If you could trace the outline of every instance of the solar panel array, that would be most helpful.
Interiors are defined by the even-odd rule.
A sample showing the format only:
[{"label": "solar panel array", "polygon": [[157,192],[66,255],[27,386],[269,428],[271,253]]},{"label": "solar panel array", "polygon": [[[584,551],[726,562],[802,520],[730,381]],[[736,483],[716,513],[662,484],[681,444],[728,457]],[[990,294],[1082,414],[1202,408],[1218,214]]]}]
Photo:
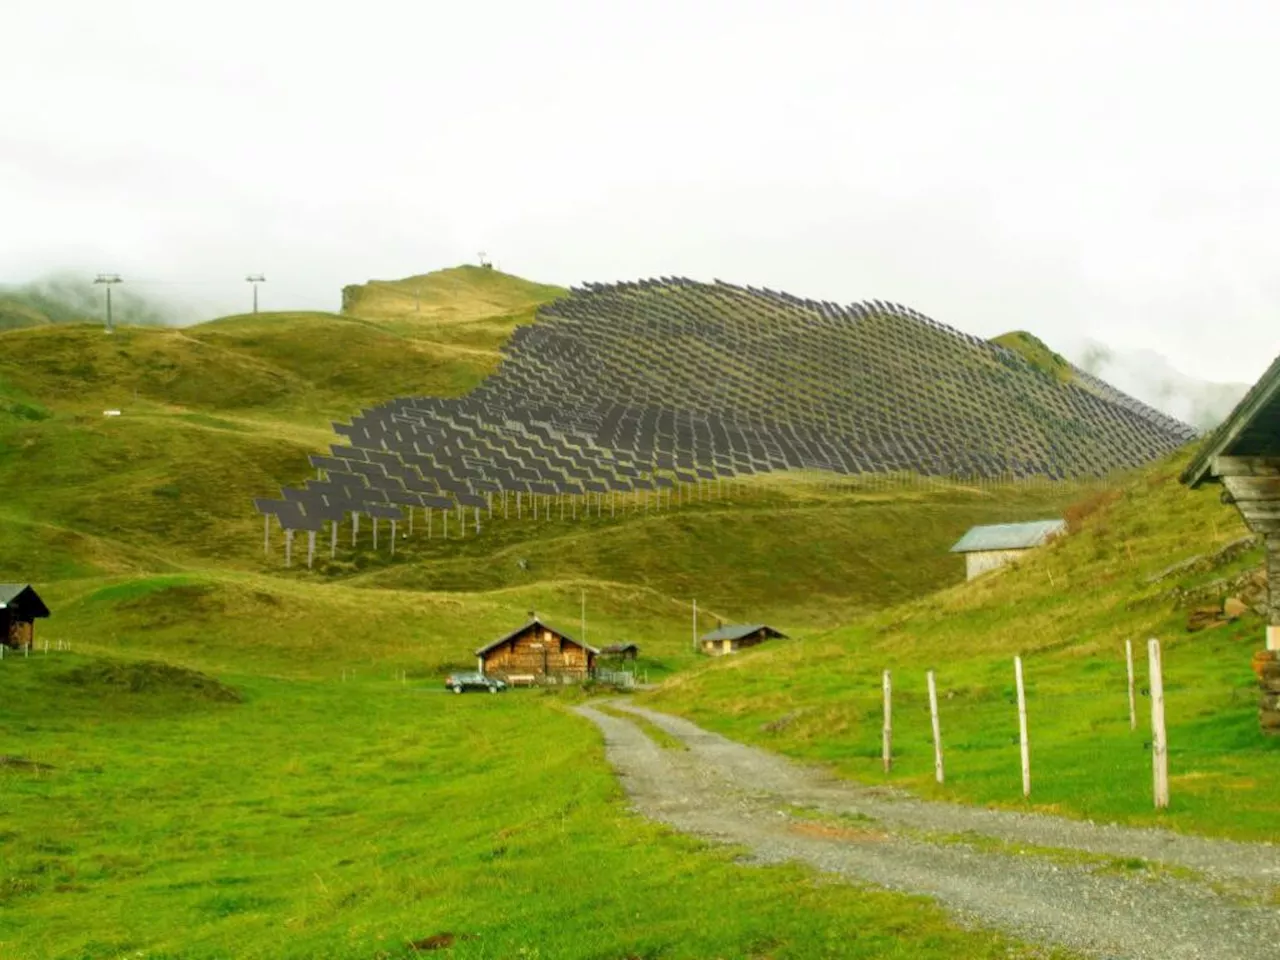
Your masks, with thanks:
[{"label": "solar panel array", "polygon": [[393,400],[333,426],[342,440],[311,460],[320,478],[256,505],[286,530],[314,533],[346,516],[412,522],[412,508],[458,512],[460,521],[492,509],[493,496],[594,498],[598,511],[605,495],[671,490],[702,481],[801,468],[853,475],[910,472],[926,475],[1017,479],[1098,477],[1159,458],[1193,437],[1191,428],[1078,371],[1073,383],[1054,380],[1005,347],[959,332],[902,306],[874,301],[843,306],[750,287],[665,278],[613,285],[590,284],[541,309],[536,324],[515,329],[497,372],[463,398],[412,397]]}]

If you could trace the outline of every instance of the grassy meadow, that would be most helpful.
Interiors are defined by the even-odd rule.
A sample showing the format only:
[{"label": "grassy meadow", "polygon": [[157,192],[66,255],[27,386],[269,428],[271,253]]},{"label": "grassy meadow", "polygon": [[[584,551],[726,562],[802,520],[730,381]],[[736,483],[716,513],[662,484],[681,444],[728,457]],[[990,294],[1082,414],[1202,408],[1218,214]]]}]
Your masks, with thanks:
[{"label": "grassy meadow", "polygon": [[[842,627],[700,667],[673,679],[647,700],[731,736],[825,765],[861,781],[893,783],[926,796],[1248,839],[1276,839],[1280,789],[1280,740],[1262,736],[1257,727],[1257,687],[1249,659],[1263,645],[1264,621],[1252,612],[1225,626],[1191,634],[1187,628],[1189,606],[1214,606],[1229,592],[1215,584],[1261,565],[1260,546],[1214,569],[1191,570],[1149,583],[1177,561],[1208,554],[1248,534],[1235,511],[1220,504],[1216,490],[1187,491],[1176,480],[1185,454],[1131,479],[1125,486],[1087,498],[1068,512],[1074,532],[1014,567],[882,610]],[[1152,636],[1162,641],[1172,802],[1167,812],[1153,809],[1146,645]],[[1013,655],[1024,657],[1033,787],[1030,801],[1022,799]],[[887,776],[881,762],[882,670],[893,672],[895,766]],[[946,783],[936,785],[925,673],[937,673]],[[1137,729],[1130,731],[1124,641],[1133,640],[1138,692]],[[1205,599],[1187,601],[1178,592],[1204,589]]]},{"label": "grassy meadow", "polygon": [[971,521],[1057,511],[1074,494],[1057,488],[1024,492],[1012,503],[995,491],[954,487],[836,490],[811,478],[774,478],[667,512],[625,509],[615,518],[485,519],[482,537],[409,536],[375,554],[366,531],[331,562],[323,543],[314,569],[283,567],[279,532],[266,559],[251,499],[308,476],[307,456],[335,441],[329,422],[400,393],[461,394],[493,370],[504,337],[559,291],[474,267],[346,290],[344,314],[279,313],[234,317],[182,329],[60,324],[5,331],[0,366],[0,580],[33,582],[55,613],[37,625],[37,652],[0,661],[0,958],[51,960],[411,956],[437,947],[457,957],[1040,957],[989,933],[959,930],[927,901],[831,883],[801,868],[742,866],[737,852],[710,848],[630,815],[595,728],[566,710],[581,690],[455,697],[441,691],[444,672],[473,666],[472,650],[536,612],[576,635],[585,598],[589,642],[638,641],[638,670],[656,682],[692,667],[689,600],[698,597],[705,620],[761,617],[807,635],[954,580],[955,566],[937,552]]},{"label": "grassy meadow", "polygon": [[[234,317],[182,329],[49,324],[0,332],[0,581],[33,582],[54,613],[36,626],[37,652],[0,663],[0,959],[394,958],[438,948],[450,956],[573,958],[1045,957],[999,937],[957,927],[928,901],[835,883],[800,868],[758,867],[630,815],[595,728],[565,709],[586,694],[572,689],[451,697],[440,684],[446,671],[473,666],[472,650],[537,613],[577,636],[584,599],[589,643],[638,642],[641,673],[665,685],[643,698],[732,735],[878,782],[880,669],[895,670],[898,761],[890,781],[927,795],[1019,806],[1010,655],[1027,656],[1036,809],[1249,837],[1264,836],[1275,811],[1277,746],[1257,738],[1247,661],[1261,631],[1255,618],[1193,637],[1180,632],[1187,612],[1166,591],[1248,568],[1256,552],[1226,568],[1144,586],[1150,571],[1241,535],[1233,511],[1177,487],[1170,463],[1119,488],[832,484],[820,477],[766,476],[662,513],[626,504],[616,517],[484,518],[482,536],[403,536],[394,557],[344,530],[335,560],[322,541],[314,568],[284,566],[278,530],[267,558],[251,500],[309,476],[307,456],[336,441],[329,422],[399,394],[462,394],[494,368],[505,336],[561,291],[474,267],[346,288],[343,314],[281,313]],[[1165,636],[1174,808],[1157,819],[1149,811],[1148,734],[1128,731],[1120,643]],[[1020,568],[968,586],[947,547],[971,524],[1055,516],[1070,507],[1078,532]],[[794,638],[715,664],[691,652],[690,600],[696,598],[705,628],[715,621],[770,621]],[[934,667],[941,681],[949,782],[933,787],[922,672]]]}]

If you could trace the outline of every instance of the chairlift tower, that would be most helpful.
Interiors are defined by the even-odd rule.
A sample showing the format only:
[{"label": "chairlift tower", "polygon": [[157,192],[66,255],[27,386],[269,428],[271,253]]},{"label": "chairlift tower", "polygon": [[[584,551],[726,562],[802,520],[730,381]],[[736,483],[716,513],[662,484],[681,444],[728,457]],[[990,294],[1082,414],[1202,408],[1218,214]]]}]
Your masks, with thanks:
[{"label": "chairlift tower", "polygon": [[113,285],[123,282],[119,274],[98,274],[94,281],[95,284],[102,284],[106,286],[106,309],[105,332],[109,334],[113,333],[112,300],[111,290]]},{"label": "chairlift tower", "polygon": [[252,285],[253,295],[253,308],[252,312],[256,315],[258,312],[258,284],[266,282],[265,276],[261,274],[251,274],[246,276],[246,281]]}]

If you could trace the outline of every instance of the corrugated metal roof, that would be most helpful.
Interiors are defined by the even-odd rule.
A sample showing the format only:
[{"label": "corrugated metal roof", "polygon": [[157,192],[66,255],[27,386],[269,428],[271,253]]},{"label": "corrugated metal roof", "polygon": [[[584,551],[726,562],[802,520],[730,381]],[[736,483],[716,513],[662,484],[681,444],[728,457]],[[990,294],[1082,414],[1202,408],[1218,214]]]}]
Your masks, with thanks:
[{"label": "corrugated metal roof", "polygon": [[746,625],[724,625],[711,632],[704,635],[699,639],[703,641],[709,641],[738,640],[751,635],[760,630],[765,629],[780,637],[785,636],[778,631],[764,624],[748,624]]},{"label": "corrugated metal roof", "polygon": [[476,650],[475,655],[480,656],[501,645],[534,625],[538,625],[548,629],[559,637],[598,655],[600,651],[596,648],[576,640],[563,631],[536,617],[509,633]]},{"label": "corrugated metal roof", "polygon": [[1028,522],[979,526],[973,527],[951,548],[951,552],[961,553],[1002,550],[1027,549],[1041,545],[1052,536],[1065,530],[1067,524],[1061,518]]}]

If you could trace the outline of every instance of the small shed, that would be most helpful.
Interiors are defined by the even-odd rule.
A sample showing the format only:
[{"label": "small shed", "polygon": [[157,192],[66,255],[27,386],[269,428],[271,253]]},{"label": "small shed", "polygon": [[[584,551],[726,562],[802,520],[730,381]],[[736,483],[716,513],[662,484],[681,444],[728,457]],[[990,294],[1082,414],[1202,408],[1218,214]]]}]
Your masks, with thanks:
[{"label": "small shed", "polygon": [[987,572],[1004,566],[1020,558],[1028,551],[1041,546],[1066,531],[1066,521],[1061,519],[1048,519],[1039,521],[977,526],[972,528],[951,548],[951,552],[965,555],[967,580],[971,580]]},{"label": "small shed", "polygon": [[34,645],[34,620],[51,616],[49,610],[30,584],[0,583],[0,644],[14,648]]},{"label": "small shed", "polygon": [[476,650],[479,672],[509,680],[526,678],[539,679],[554,677],[561,679],[586,679],[594,667],[599,650],[575,640],[563,632],[536,617],[504,636]]},{"label": "small shed", "polygon": [[723,625],[699,638],[701,647],[705,654],[713,656],[725,655],[758,645],[770,639],[785,638],[783,633],[765,624],[747,624],[743,625]]},{"label": "small shed", "polygon": [[603,646],[600,650],[600,659],[619,660],[636,660],[640,649],[636,643],[617,643]]}]

